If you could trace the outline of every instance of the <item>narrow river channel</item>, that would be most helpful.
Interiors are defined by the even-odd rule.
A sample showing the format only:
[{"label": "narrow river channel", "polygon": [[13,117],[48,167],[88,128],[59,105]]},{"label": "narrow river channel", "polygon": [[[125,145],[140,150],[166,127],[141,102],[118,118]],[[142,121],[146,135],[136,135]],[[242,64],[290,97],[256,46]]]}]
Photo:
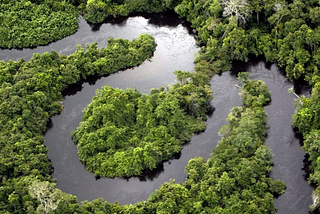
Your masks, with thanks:
[{"label": "narrow river channel", "polygon": [[[292,117],[295,111],[294,102],[296,97],[288,92],[289,89],[294,87],[293,83],[287,80],[283,74],[282,70],[278,68],[275,64],[270,65],[260,61],[251,61],[248,63],[238,63],[233,66],[235,71],[249,71],[251,79],[260,79],[266,83],[270,91],[271,89],[271,102],[266,108],[268,124],[270,127],[266,141],[266,145],[271,149],[274,155],[273,159],[274,165],[271,175],[274,179],[279,179],[286,182],[287,186],[286,192],[276,199],[274,201],[275,206],[280,210],[276,213],[287,214],[297,214],[308,213],[309,211],[308,205],[312,204],[311,195],[313,188],[309,186],[305,178],[304,164],[303,162],[305,154],[300,144],[300,139],[296,136],[291,127]],[[299,93],[309,96],[309,89],[303,85],[296,84],[296,87],[300,89]]]},{"label": "narrow river channel", "polygon": [[[197,156],[208,158],[220,139],[218,134],[219,128],[223,125],[231,108],[241,104],[241,99],[238,94],[236,73],[240,71],[250,71],[251,78],[265,81],[272,93],[272,101],[266,108],[270,128],[266,143],[272,150],[274,154],[274,168],[271,176],[275,179],[279,179],[287,182],[287,189],[285,193],[275,200],[275,206],[279,208],[278,213],[284,214],[291,213],[308,213],[311,202],[312,187],[310,187],[304,177],[303,162],[305,153],[300,147],[300,143],[291,128],[292,115],[295,111],[294,104],[295,96],[287,91],[294,85],[287,80],[279,68],[275,65],[268,65],[261,61],[249,61],[249,63],[234,63],[232,71],[214,76],[211,83],[215,99],[211,102],[215,109],[212,115],[208,116],[206,131],[193,137],[190,143],[185,146],[180,154],[174,158],[160,165],[157,169],[142,176],[125,179],[116,178],[112,179],[106,178],[96,179],[92,173],[85,171],[84,165],[80,163],[77,154],[77,148],[71,140],[70,132],[75,130],[81,120],[83,110],[90,102],[96,90],[107,84],[113,87],[123,88],[136,87],[141,93],[148,93],[150,89],[175,83],[174,70],[194,70],[194,56],[199,50],[191,32],[175,14],[157,14],[145,18],[140,16],[128,18],[113,19],[106,23],[92,28],[80,17],[80,28],[76,34],[46,46],[33,49],[15,50],[0,50],[0,60],[8,61],[9,59],[16,60],[21,58],[30,59],[33,53],[43,53],[53,49],[62,54],[69,54],[74,51],[76,45],[97,42],[99,47],[105,46],[108,37],[133,39],[142,33],[147,33],[155,37],[158,46],[151,61],[147,61],[137,68],[122,71],[107,77],[93,78],[82,84],[71,87],[65,92],[64,101],[64,111],[59,115],[51,118],[45,137],[45,144],[49,149],[48,157],[52,162],[54,169],[53,178],[57,179],[59,188],[78,197],[79,201],[90,200],[101,197],[110,202],[133,203],[147,199],[151,193],[164,182],[174,178],[178,182],[184,182],[187,176],[184,169],[190,158]],[[301,90],[301,93],[308,94],[308,90]]]}]

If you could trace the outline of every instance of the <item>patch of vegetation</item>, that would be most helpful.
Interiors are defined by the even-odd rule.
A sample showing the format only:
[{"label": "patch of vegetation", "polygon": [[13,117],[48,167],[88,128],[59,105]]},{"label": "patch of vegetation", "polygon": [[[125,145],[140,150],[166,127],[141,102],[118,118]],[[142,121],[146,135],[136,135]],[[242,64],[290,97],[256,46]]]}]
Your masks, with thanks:
[{"label": "patch of vegetation", "polygon": [[52,189],[56,185],[45,183],[51,179],[52,167],[47,156],[48,149],[43,144],[43,137],[49,117],[62,111],[62,106],[59,101],[63,99],[61,93],[70,85],[81,81],[92,75],[107,75],[129,67],[138,65],[152,56],[156,46],[154,39],[148,35],[140,35],[138,39],[132,41],[109,38],[107,48],[98,49],[96,44],[88,45],[85,50],[79,46],[75,52],[68,56],[60,55],[56,52],[40,54],[34,54],[30,61],[23,60],[18,61],[0,62],[0,185],[0,210],[9,213],[33,213],[37,210],[48,212],[53,210],[46,209],[45,203],[55,203],[49,206],[58,213],[73,213],[78,206],[76,198]]},{"label": "patch of vegetation", "polygon": [[[124,91],[105,86],[100,90],[86,109],[80,125],[72,135],[74,140],[78,145],[78,153],[80,160],[86,164],[88,170],[94,172],[96,176],[121,177],[126,177],[134,175],[140,175],[142,171],[147,169],[152,170],[161,162],[170,158],[181,150],[184,143],[189,141],[192,133],[199,132],[205,129],[205,125],[202,119],[197,119],[191,116],[185,115],[184,109],[179,107],[189,105],[180,99],[181,92],[192,93],[187,87],[177,88],[181,86],[179,84],[174,86],[167,93],[164,88],[158,89],[152,89],[150,95],[142,95],[138,91],[129,89]],[[199,106],[208,105],[212,97],[210,89],[203,89],[203,96],[199,100]]]},{"label": "patch of vegetation", "polygon": [[312,89],[312,93],[311,98],[307,98],[303,96],[296,100],[297,109],[297,113],[293,117],[293,127],[297,129],[303,136],[304,140],[304,144],[302,146],[309,156],[309,160],[311,163],[308,169],[310,172],[309,182],[315,184],[317,187],[313,193],[312,199],[313,197],[314,203],[310,207],[314,210],[320,210],[320,202],[318,198],[320,197],[320,186],[319,188],[320,180],[320,164],[319,160],[320,154],[320,95],[320,82],[317,82]]},{"label": "patch of vegetation", "polygon": [[253,107],[257,106],[261,106],[270,101],[271,101],[271,93],[268,89],[266,83],[265,83],[260,80],[256,81],[248,79],[249,74],[246,72],[240,72],[239,75],[239,79],[244,83],[243,88],[241,91],[241,94],[244,98],[243,102],[245,106],[249,106]]},{"label": "patch of vegetation", "polygon": [[[86,20],[95,23],[103,21],[105,17],[125,15],[137,12],[158,12],[173,8],[181,17],[189,21],[196,32],[198,42],[202,47],[196,60],[195,73],[175,71],[181,84],[174,89],[180,91],[181,86],[191,88],[175,95],[182,113],[196,118],[205,118],[205,113],[208,108],[207,104],[201,106],[197,100],[201,95],[199,88],[206,88],[213,74],[230,69],[232,60],[247,61],[250,56],[262,56],[268,61],[277,63],[286,70],[287,76],[291,80],[304,79],[314,86],[311,98],[300,97],[293,124],[304,137],[304,148],[310,156],[312,163],[310,181],[319,186],[319,135],[319,77],[320,53],[319,22],[320,6],[318,0],[305,1],[301,0],[288,1],[254,0],[223,0],[141,1],[118,0],[114,1],[96,0],[75,0],[71,2],[76,4]],[[92,202],[85,202],[80,208],[71,200],[63,207],[65,212],[90,213],[94,212],[133,213],[212,213],[243,213],[244,210],[253,213],[274,213],[275,209],[272,202],[273,195],[282,194],[285,185],[279,181],[272,181],[268,176],[271,169],[271,159],[270,150],[263,145],[265,130],[265,116],[262,106],[271,97],[262,82],[247,80],[241,93],[244,97],[244,106],[234,108],[228,118],[229,124],[221,129],[223,139],[207,162],[202,158],[191,159],[186,169],[190,178],[183,184],[166,183],[145,202],[122,206],[108,203],[98,199]],[[33,174],[37,176],[43,176],[47,179],[51,169],[46,156],[46,149],[42,146],[43,140],[40,134],[45,128],[45,124],[49,115],[59,112],[60,105],[56,101],[61,98],[60,94],[52,92],[62,90],[68,84],[76,82],[85,77],[113,65],[112,61],[101,59],[96,47],[92,47],[87,55],[79,49],[71,64],[59,64],[67,60],[55,54],[36,55],[33,60],[45,60],[50,56],[52,60],[47,72],[43,72],[34,78],[34,71],[43,71],[43,67],[32,66],[25,61],[0,63],[3,82],[1,92],[1,117],[4,122],[0,125],[4,134],[0,136],[1,153],[5,157],[0,160],[0,167],[2,179],[0,207],[10,212],[29,209],[40,206],[41,202],[33,197],[29,187],[36,184],[24,182],[25,175]],[[314,203],[311,208],[319,211],[319,187],[313,193]],[[55,90],[46,90],[43,96],[41,89],[47,84]],[[62,76],[57,84],[50,72]],[[170,90],[165,92],[161,90],[155,94],[171,94]],[[73,77],[73,72],[79,72],[79,76]],[[43,183],[35,183],[40,186],[47,186]],[[28,103],[25,97],[33,101]],[[128,106],[135,105],[128,101]],[[140,98],[146,95],[135,95]],[[36,107],[30,103],[37,103]]]},{"label": "patch of vegetation", "polygon": [[76,8],[72,5],[63,0],[59,1],[48,0],[44,1],[26,0],[20,0],[12,1],[6,0],[1,2],[0,7],[0,48],[26,48],[35,47],[41,45],[46,45],[52,42],[63,38],[76,32],[78,28],[78,18],[79,14]]},{"label": "patch of vegetation", "polygon": [[84,18],[88,21],[92,23],[98,23],[103,22],[104,19],[110,16],[116,17],[119,16],[128,16],[129,14],[142,12],[151,13],[157,13],[165,11],[169,9],[173,9],[179,1],[167,0],[158,0],[154,1],[146,0],[122,0],[118,1],[96,0],[89,0],[84,2],[78,2],[80,11],[82,11]]},{"label": "patch of vegetation", "polygon": [[[173,181],[164,183],[156,192],[152,193],[147,201],[138,203],[133,205],[127,205],[121,206],[117,203],[111,204],[100,199],[84,203],[80,210],[87,212],[93,210],[96,212],[100,211],[114,213],[242,213],[245,211],[248,213],[274,213],[276,209],[273,204],[273,197],[283,193],[285,188],[285,183],[278,180],[274,181],[268,175],[272,169],[272,154],[269,148],[263,145],[267,131],[266,124],[267,121],[263,106],[267,103],[262,101],[259,105],[247,105],[240,107],[234,107],[226,120],[230,123],[221,128],[222,139],[207,161],[201,157],[197,157],[190,160],[186,168],[188,174],[188,178],[186,182],[178,184]],[[247,79],[242,89],[245,101],[248,96],[255,96],[258,100],[258,96],[252,95],[250,91],[257,91],[261,90],[270,92],[264,83],[257,81]]]}]

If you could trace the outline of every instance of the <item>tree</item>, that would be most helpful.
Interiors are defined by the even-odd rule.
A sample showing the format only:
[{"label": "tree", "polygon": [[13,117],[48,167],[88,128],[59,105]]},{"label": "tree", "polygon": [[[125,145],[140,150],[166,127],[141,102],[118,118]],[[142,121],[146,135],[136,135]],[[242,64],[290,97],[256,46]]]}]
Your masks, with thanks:
[{"label": "tree", "polygon": [[223,12],[223,16],[226,17],[230,16],[230,20],[232,17],[236,17],[238,23],[242,24],[246,24],[251,15],[251,10],[250,12],[249,3],[246,1],[248,0],[222,0],[221,2],[224,7]]},{"label": "tree", "polygon": [[88,0],[87,2],[86,9],[86,13],[84,17],[85,18],[89,21],[93,23],[98,23],[103,21],[105,17],[107,17],[109,14],[107,12],[108,5],[103,1],[101,0]]},{"label": "tree", "polygon": [[57,209],[61,199],[61,194],[62,194],[60,190],[55,188],[55,185],[46,181],[44,181],[34,180],[28,189],[29,189],[29,193],[33,198],[37,199],[41,203],[39,207],[37,209],[38,212],[42,213],[46,213],[46,214]]},{"label": "tree", "polygon": [[248,59],[249,49],[248,51],[249,38],[248,38],[245,30],[241,28],[235,27],[231,32],[227,33],[224,39],[223,38],[223,43],[221,48],[223,52],[225,52],[228,57],[229,55],[231,60],[235,60],[248,61]]}]

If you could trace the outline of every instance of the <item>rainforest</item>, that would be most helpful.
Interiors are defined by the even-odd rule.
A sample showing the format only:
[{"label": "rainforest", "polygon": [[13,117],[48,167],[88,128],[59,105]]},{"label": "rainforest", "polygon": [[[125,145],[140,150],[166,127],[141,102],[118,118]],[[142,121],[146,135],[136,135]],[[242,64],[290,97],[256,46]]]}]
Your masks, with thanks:
[{"label": "rainforest", "polygon": [[[311,88],[311,94],[300,95],[294,89],[296,111],[292,118],[291,128],[301,139],[301,146],[306,152],[305,177],[313,191],[308,197],[312,198],[308,210],[315,212],[320,211],[320,165],[319,161],[320,133],[320,76],[319,72],[320,56],[320,2],[315,0],[155,0],[23,0],[11,1],[5,0],[0,2],[0,51],[23,51],[67,38],[78,30],[82,19],[89,23],[93,32],[98,31],[103,24],[118,17],[122,18],[141,15],[175,13],[189,27],[200,48],[194,59],[194,71],[179,69],[169,71],[175,75],[175,82],[142,92],[135,88],[120,89],[105,85],[97,90],[89,105],[85,106],[82,120],[77,128],[68,134],[77,146],[77,153],[86,170],[93,172],[96,179],[107,177],[126,179],[152,172],[164,162],[173,160],[193,138],[206,130],[206,121],[215,111],[213,91],[220,90],[211,85],[213,78],[233,69],[237,63],[247,63],[252,59],[261,59],[266,62],[276,64],[281,68],[287,80],[295,83],[302,82]],[[72,53],[64,55],[52,49],[48,52],[36,53],[29,59],[6,60],[0,62],[0,207],[1,213],[274,213],[278,211],[273,201],[286,191],[286,182],[273,178],[273,152],[266,144],[269,128],[266,110],[273,103],[271,89],[264,81],[252,79],[248,72],[235,72],[239,83],[228,87],[236,88],[243,103],[233,107],[219,132],[220,140],[208,157],[197,156],[190,159],[185,167],[186,179],[181,182],[167,180],[145,200],[132,204],[111,203],[102,198],[80,202],[77,197],[60,190],[58,183],[52,176],[55,169],[48,157],[49,150],[44,144],[44,135],[49,128],[51,119],[64,112],[64,98],[70,89],[94,78],[109,77],[118,72],[129,72],[130,69],[150,61],[158,48],[157,41],[153,36],[144,33],[133,39],[106,37],[106,46],[102,47],[97,43],[75,46]]]}]

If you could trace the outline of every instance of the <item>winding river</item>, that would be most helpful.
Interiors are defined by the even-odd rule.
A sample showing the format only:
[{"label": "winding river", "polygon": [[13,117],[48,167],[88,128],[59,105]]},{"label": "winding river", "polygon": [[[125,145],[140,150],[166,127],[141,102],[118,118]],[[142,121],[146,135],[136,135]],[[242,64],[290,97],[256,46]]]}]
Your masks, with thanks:
[{"label": "winding river", "polygon": [[[267,64],[262,61],[256,60],[245,63],[234,63],[233,70],[213,77],[211,84],[215,99],[211,102],[215,109],[212,115],[208,116],[206,132],[193,136],[191,142],[185,145],[181,153],[174,158],[161,164],[157,169],[144,175],[127,179],[116,178],[112,179],[106,178],[96,179],[92,173],[85,171],[84,165],[80,163],[77,154],[77,149],[70,137],[70,132],[75,130],[81,120],[83,110],[90,102],[96,90],[107,84],[113,87],[123,88],[136,87],[141,93],[148,93],[150,89],[175,83],[174,70],[193,70],[194,66],[193,62],[194,56],[199,50],[195,43],[191,30],[173,13],[114,19],[110,19],[107,23],[91,27],[81,17],[79,21],[80,27],[77,33],[49,45],[33,49],[13,50],[0,50],[0,60],[16,60],[21,58],[30,59],[33,53],[43,53],[53,49],[62,54],[69,54],[75,51],[76,44],[82,44],[97,42],[99,47],[105,47],[108,37],[133,39],[142,33],[147,33],[155,37],[158,46],[151,61],[144,62],[141,66],[114,74],[107,77],[93,78],[82,84],[71,87],[65,92],[64,101],[64,111],[59,115],[51,118],[45,137],[45,144],[49,149],[48,157],[52,162],[54,169],[53,178],[57,179],[59,188],[78,197],[79,201],[92,200],[98,197],[102,197],[109,202],[132,203],[147,199],[151,193],[164,182],[174,178],[176,182],[184,182],[187,176],[184,169],[190,158],[197,156],[208,158],[220,139],[218,134],[219,128],[223,125],[231,108],[241,104],[238,90],[234,85],[239,84],[235,73],[241,71],[250,71],[250,77],[254,79],[261,79],[266,82],[272,93],[272,101],[266,108],[268,123],[270,127],[266,143],[272,150],[274,155],[274,168],[271,176],[275,179],[279,179],[287,182],[287,191],[273,202],[279,209],[278,213],[308,213],[311,202],[312,187],[306,182],[303,162],[305,154],[300,147],[300,141],[295,135],[291,128],[292,115],[295,111],[294,104],[295,95],[288,93],[288,89],[294,87],[293,83],[289,82],[278,67],[273,64]],[[297,92],[308,95],[309,89],[296,84]]]}]

